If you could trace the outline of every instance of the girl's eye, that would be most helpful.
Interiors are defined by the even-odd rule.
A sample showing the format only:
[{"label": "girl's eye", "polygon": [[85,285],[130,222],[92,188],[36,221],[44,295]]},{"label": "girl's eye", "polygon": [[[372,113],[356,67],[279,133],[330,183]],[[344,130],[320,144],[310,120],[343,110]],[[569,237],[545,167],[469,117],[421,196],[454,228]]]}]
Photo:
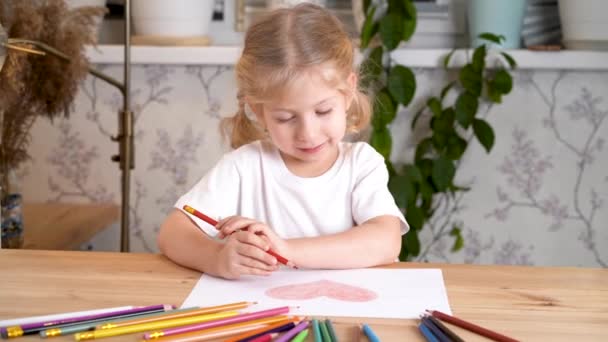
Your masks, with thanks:
[{"label": "girl's eye", "polygon": [[331,113],[332,109],[331,108],[323,111],[317,111],[316,113],[319,115],[325,115]]},{"label": "girl's eye", "polygon": [[291,117],[287,118],[279,118],[275,119],[280,123],[283,123],[291,121],[293,118],[294,117]]}]

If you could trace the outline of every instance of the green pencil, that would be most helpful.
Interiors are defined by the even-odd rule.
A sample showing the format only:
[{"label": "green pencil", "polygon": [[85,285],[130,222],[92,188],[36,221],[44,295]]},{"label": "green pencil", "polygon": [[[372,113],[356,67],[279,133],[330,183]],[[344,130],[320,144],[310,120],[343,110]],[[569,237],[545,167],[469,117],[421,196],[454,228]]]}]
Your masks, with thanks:
[{"label": "green pencil", "polygon": [[314,338],[314,342],[323,342],[321,335],[320,329],[319,322],[317,319],[313,319],[312,322],[313,332]]},{"label": "green pencil", "polygon": [[328,332],[332,342],[338,342],[333,325],[330,320],[331,319],[326,319],[325,322]]},{"label": "green pencil", "polygon": [[296,335],[291,341],[292,342],[303,342],[306,338],[308,334],[308,329],[305,329]]},{"label": "green pencil", "polygon": [[333,342],[333,341],[330,336],[326,325],[323,321],[319,321],[319,325],[321,332],[323,340],[323,342]]}]

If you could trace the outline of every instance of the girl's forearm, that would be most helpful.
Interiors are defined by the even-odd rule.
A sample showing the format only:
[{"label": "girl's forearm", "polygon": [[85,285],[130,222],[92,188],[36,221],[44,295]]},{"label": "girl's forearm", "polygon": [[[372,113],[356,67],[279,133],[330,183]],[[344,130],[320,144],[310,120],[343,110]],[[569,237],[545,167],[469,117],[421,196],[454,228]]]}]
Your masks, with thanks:
[{"label": "girl's forearm", "polygon": [[220,243],[215,241],[209,237],[196,226],[185,214],[175,209],[168,217],[162,225],[158,237],[158,243],[160,251],[170,259],[176,263],[189,268],[213,275],[217,275],[217,255],[221,247]]},{"label": "girl's forearm", "polygon": [[290,256],[297,266],[304,268],[316,268],[339,269],[370,267],[394,262],[398,257],[401,247],[400,223],[398,218],[390,216],[383,216],[368,221],[360,225],[341,233],[311,238],[289,239]]}]

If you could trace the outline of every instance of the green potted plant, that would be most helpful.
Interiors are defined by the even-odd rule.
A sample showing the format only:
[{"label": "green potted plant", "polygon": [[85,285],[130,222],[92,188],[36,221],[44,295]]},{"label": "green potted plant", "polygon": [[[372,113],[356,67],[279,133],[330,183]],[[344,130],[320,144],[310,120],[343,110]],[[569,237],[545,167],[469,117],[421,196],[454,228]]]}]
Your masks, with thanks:
[{"label": "green potted plant", "polygon": [[[378,16],[375,12],[379,9],[368,1],[363,2],[366,18],[361,33],[361,48],[367,51],[362,66],[365,84],[375,96],[374,112],[370,142],[385,158],[389,172],[389,187],[399,207],[403,210],[411,228],[404,237],[400,259],[406,260],[421,254],[419,234],[423,228],[429,225],[442,199],[448,200],[467,189],[454,183],[454,176],[471,138],[476,138],[489,153],[494,143],[494,134],[490,125],[477,115],[480,101],[501,102],[503,96],[511,91],[512,79],[506,68],[500,67],[494,69],[486,68],[486,58],[488,54],[488,46],[483,44],[476,48],[468,62],[460,68],[457,79],[447,84],[437,96],[430,97],[426,102],[426,106],[412,118],[412,128],[428,132],[416,144],[415,157],[410,163],[394,164],[389,159],[392,152],[392,135],[389,128],[396,116],[399,106],[407,106],[414,97],[416,82],[413,72],[405,66],[396,64],[388,56],[403,41],[407,41],[416,29],[416,9],[409,1],[389,1],[385,12]],[[459,250],[463,244],[460,228],[448,222],[438,229],[440,236],[450,235],[454,238],[453,251]],[[479,36],[482,40],[499,45],[505,37],[485,33]],[[501,65],[513,68],[517,65],[511,56],[503,52],[498,55],[505,63]],[[456,92],[454,102],[446,105],[446,100],[448,92]],[[444,67],[450,67],[449,63],[454,51],[445,57]],[[431,116],[424,124],[418,119],[424,115]]]}]

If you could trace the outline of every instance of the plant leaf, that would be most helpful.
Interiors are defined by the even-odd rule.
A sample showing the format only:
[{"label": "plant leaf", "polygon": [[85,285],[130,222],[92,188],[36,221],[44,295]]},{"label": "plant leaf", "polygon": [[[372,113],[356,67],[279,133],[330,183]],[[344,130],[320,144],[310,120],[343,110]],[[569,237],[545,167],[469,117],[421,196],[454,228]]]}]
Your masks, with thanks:
[{"label": "plant leaf", "polygon": [[432,179],[438,191],[442,192],[445,191],[452,182],[452,180],[455,174],[455,167],[452,161],[444,157],[440,157],[433,161]]},{"label": "plant leaf", "polygon": [[413,131],[415,127],[417,122],[420,117],[424,112],[426,108],[427,107],[422,107],[414,116],[412,120],[411,127],[411,128]]},{"label": "plant leaf", "polygon": [[383,68],[382,59],[383,50],[382,46],[378,46],[373,49],[370,53],[363,66],[363,70],[365,74],[375,75],[379,75]]},{"label": "plant leaf", "polygon": [[457,50],[453,50],[444,58],[443,65],[446,70],[448,68],[449,62],[452,56],[455,52]]},{"label": "plant leaf", "polygon": [[455,238],[454,243],[451,249],[452,252],[456,252],[460,250],[464,246],[464,242],[463,238],[461,234],[461,229],[456,226],[454,226],[450,232],[449,234]]},{"label": "plant leaf", "polygon": [[418,161],[425,157],[428,152],[431,151],[432,147],[432,138],[428,137],[428,138],[423,139],[417,146],[415,154],[415,160]]},{"label": "plant leaf", "polygon": [[389,189],[394,198],[395,202],[399,208],[407,209],[408,203],[412,202],[415,196],[415,192],[414,187],[409,178],[405,175],[399,175],[389,179],[388,186]]},{"label": "plant leaf", "polygon": [[387,81],[387,86],[390,93],[397,102],[406,106],[410,103],[414,95],[416,87],[416,81],[413,72],[408,68],[401,65],[396,65],[390,71]]},{"label": "plant leaf", "polygon": [[422,176],[421,172],[416,165],[410,164],[404,166],[403,170],[403,174],[414,183],[418,183],[422,182]]},{"label": "plant leaf", "polygon": [[502,69],[496,72],[492,81],[493,88],[499,92],[504,95],[509,94],[512,89],[512,77],[506,70]]},{"label": "plant leaf", "polygon": [[376,129],[380,129],[384,127],[388,124],[393,121],[396,115],[396,109],[394,105],[391,97],[388,93],[385,88],[379,92],[376,96],[374,104],[374,114],[372,118],[372,126]]},{"label": "plant leaf", "polygon": [[493,130],[489,124],[485,121],[481,119],[475,119],[473,122],[473,130],[475,135],[484,148],[489,153],[493,146],[495,137]]},{"label": "plant leaf", "polygon": [[442,89],[442,90],[440,94],[440,99],[442,102],[449,91],[455,84],[457,82],[453,81],[449,83]]},{"label": "plant leaf", "polygon": [[388,159],[390,156],[392,145],[392,139],[389,129],[385,127],[379,129],[374,129],[371,136],[370,143],[385,159]]},{"label": "plant leaf", "polygon": [[463,87],[467,90],[473,95],[477,97],[481,96],[482,84],[482,77],[481,72],[476,71],[471,64],[466,64],[461,70],[459,76],[460,81]]},{"label": "plant leaf", "polygon": [[433,114],[437,117],[441,116],[442,110],[442,106],[440,101],[435,97],[431,97],[427,102],[427,105]]},{"label": "plant leaf", "polygon": [[395,49],[399,44],[403,36],[404,27],[403,20],[403,15],[397,12],[392,12],[383,17],[380,21],[379,26],[379,31],[381,39],[385,47],[390,51]]},{"label": "plant leaf", "polygon": [[481,73],[485,67],[486,50],[486,46],[484,45],[480,45],[479,47],[475,48],[471,64],[476,72]]},{"label": "plant leaf", "polygon": [[515,69],[517,66],[517,64],[513,57],[509,54],[505,52],[500,52],[507,61],[512,69]]},{"label": "plant leaf", "polygon": [[467,141],[456,134],[454,134],[448,138],[447,152],[446,156],[452,160],[457,160],[461,158],[465,151],[467,146]]},{"label": "plant leaf", "polygon": [[369,12],[368,12],[362,27],[361,32],[361,48],[364,49],[368,46],[371,39],[378,30],[378,24],[374,20],[374,16],[376,9],[374,5]]},{"label": "plant leaf", "polygon": [[410,1],[405,1],[404,26],[402,40],[407,42],[412,36],[415,32],[417,25],[417,11],[415,5]]},{"label": "plant leaf", "polygon": [[496,35],[491,33],[485,32],[480,34],[479,33],[478,37],[483,40],[489,41],[498,44],[496,45],[500,45],[505,39],[506,38],[502,35]]},{"label": "plant leaf", "polygon": [[418,238],[417,231],[415,230],[410,230],[409,232],[405,234],[404,240],[407,250],[410,255],[417,256],[420,252],[420,242]]},{"label": "plant leaf", "polygon": [[418,231],[422,229],[425,221],[424,212],[414,204],[414,201],[411,201],[408,206],[405,213],[406,220],[409,224],[412,229]]},{"label": "plant leaf", "polygon": [[371,3],[371,0],[362,0],[363,2],[363,12],[366,13],[367,13]]},{"label": "plant leaf", "polygon": [[477,112],[478,108],[478,99],[473,95],[467,91],[463,92],[465,93],[460,94],[456,101],[455,105],[455,109],[456,119],[460,124],[464,128],[468,128],[473,120]]}]

